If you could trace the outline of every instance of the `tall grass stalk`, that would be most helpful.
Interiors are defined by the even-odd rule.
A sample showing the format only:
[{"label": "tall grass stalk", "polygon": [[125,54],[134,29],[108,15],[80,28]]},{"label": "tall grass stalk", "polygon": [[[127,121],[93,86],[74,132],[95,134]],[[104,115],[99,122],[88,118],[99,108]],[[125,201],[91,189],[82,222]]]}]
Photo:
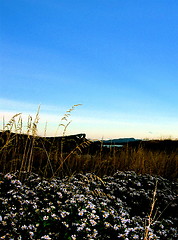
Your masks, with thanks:
[{"label": "tall grass stalk", "polygon": [[[139,174],[144,174],[159,175],[167,178],[174,179],[178,177],[177,168],[178,170],[178,148],[171,152],[161,151],[154,151],[147,149],[141,144],[136,148],[126,145],[121,148],[110,148],[109,150],[103,147],[103,142],[101,141],[97,146],[91,141],[86,139],[85,141],[79,143],[75,142],[69,144],[72,146],[67,152],[65,149],[66,141],[65,136],[68,128],[71,122],[69,118],[76,107],[80,106],[82,104],[76,104],[66,111],[59,124],[56,131],[55,136],[51,138],[38,136],[38,127],[40,116],[40,106],[38,109],[35,117],[29,116],[27,121],[25,134],[22,133],[24,128],[21,113],[15,114],[6,125],[3,117],[3,129],[0,138],[0,163],[2,172],[16,171],[19,170],[19,174],[24,171],[29,172],[33,171],[45,177],[72,175],[73,173],[78,172],[84,173],[87,172],[92,172],[100,177],[104,175],[111,175],[118,170],[123,171],[131,170]],[[62,128],[60,141],[56,140],[59,128]],[[44,132],[46,136],[47,124],[46,123]],[[97,149],[93,153],[92,150],[93,147]]]},{"label": "tall grass stalk", "polygon": [[148,218],[148,222],[147,226],[145,226],[144,240],[148,240],[153,239],[153,238],[149,236],[149,229],[151,229],[151,226],[155,218],[155,215],[153,218],[153,213],[156,201],[157,184],[157,180],[156,182],[155,189],[154,189],[152,201],[150,212]]}]

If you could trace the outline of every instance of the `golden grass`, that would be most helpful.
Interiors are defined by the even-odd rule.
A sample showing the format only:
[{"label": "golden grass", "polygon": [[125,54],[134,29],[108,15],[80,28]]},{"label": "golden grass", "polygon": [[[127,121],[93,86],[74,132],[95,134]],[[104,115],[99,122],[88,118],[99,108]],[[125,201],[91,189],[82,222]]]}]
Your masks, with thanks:
[{"label": "golden grass", "polygon": [[153,196],[151,205],[150,212],[148,216],[148,222],[146,226],[145,225],[144,240],[151,240],[152,238],[153,237],[149,237],[149,230],[151,227],[151,226],[155,220],[155,216],[153,216],[153,212],[155,207],[156,200],[157,186],[157,180],[156,182],[155,189],[153,193]]},{"label": "golden grass", "polygon": [[[83,173],[90,172],[94,173],[98,176],[111,175],[118,170],[123,171],[132,170],[139,174],[146,174],[159,175],[170,179],[177,178],[178,160],[178,148],[171,152],[161,151],[154,151],[144,148],[142,144],[136,148],[126,145],[122,148],[112,148],[109,150],[103,149],[102,140],[99,148],[93,153],[91,153],[91,148],[94,143],[87,139],[80,143],[73,143],[73,146],[68,152],[64,151],[65,139],[67,128],[71,122],[68,120],[73,110],[81,104],[77,104],[65,112],[65,113],[57,127],[56,134],[57,135],[59,128],[63,128],[62,135],[62,141],[57,143],[53,137],[51,141],[45,137],[39,137],[37,132],[38,128],[40,108],[39,107],[34,120],[30,115],[27,122],[27,129],[25,134],[22,134],[23,124],[21,113],[15,114],[7,124],[3,123],[3,129],[0,138],[0,162],[1,170],[3,173],[19,171],[19,178],[22,171],[31,172],[35,172],[44,177],[51,177],[71,175],[77,172]],[[44,132],[46,134],[47,123]]]}]

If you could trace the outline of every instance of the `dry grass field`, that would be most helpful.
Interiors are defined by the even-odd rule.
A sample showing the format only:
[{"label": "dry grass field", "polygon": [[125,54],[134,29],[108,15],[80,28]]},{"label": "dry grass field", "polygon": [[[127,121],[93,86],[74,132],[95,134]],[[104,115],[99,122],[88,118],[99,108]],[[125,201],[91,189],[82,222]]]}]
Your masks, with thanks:
[{"label": "dry grass field", "polygon": [[139,174],[145,174],[158,175],[170,179],[176,179],[178,176],[178,141],[169,140],[143,141],[136,145],[127,143],[121,148],[116,147],[108,148],[102,146],[102,142],[98,143],[93,142],[85,138],[76,139],[61,137],[48,138],[27,134],[21,134],[9,131],[4,131],[0,133],[0,160],[1,170],[3,173],[19,171],[19,175],[21,171],[34,172],[44,177],[70,176],[76,173],[81,173],[92,172],[99,176],[110,175],[114,174],[117,170],[122,171],[134,171]]}]

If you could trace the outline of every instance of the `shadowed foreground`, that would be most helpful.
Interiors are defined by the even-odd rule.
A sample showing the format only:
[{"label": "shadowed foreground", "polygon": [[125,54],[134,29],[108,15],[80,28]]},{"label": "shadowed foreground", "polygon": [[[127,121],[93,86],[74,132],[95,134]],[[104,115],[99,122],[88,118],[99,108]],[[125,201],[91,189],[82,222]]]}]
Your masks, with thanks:
[{"label": "shadowed foreground", "polygon": [[172,182],[161,177],[153,177],[149,175],[138,175],[133,172],[117,172],[112,176],[106,176],[102,178],[90,173],[84,174],[77,174],[70,177],[60,178],[54,178],[51,180],[41,179],[38,175],[31,173],[21,173],[21,182],[17,177],[19,172],[12,174],[0,174],[0,204],[1,208],[0,215],[0,239],[49,239],[54,240],[60,239],[64,240],[85,239],[113,239],[129,240],[133,239],[144,240],[151,239],[172,240],[176,240],[178,236],[177,233],[178,219],[177,215],[178,205],[177,193],[178,187],[176,182]]}]

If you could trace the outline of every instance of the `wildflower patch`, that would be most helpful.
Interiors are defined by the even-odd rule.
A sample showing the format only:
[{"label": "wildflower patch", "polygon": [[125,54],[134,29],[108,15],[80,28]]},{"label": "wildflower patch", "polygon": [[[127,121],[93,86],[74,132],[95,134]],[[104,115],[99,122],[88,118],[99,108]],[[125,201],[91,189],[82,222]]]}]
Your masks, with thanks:
[{"label": "wildflower patch", "polygon": [[[0,174],[0,238],[1,239],[49,239],[53,240],[58,239],[68,240],[89,239],[113,239],[129,240],[132,239],[144,239],[145,230],[147,231],[149,239],[159,239],[164,240],[169,239],[176,240],[178,223],[177,212],[178,208],[177,193],[177,183],[169,181],[161,177],[155,177],[148,175],[138,175],[133,172],[117,172],[112,176],[106,176],[101,179],[95,175],[90,173],[73,175],[72,177],[58,178],[54,178],[50,180],[40,178],[37,174],[31,173],[24,173],[23,181],[17,180],[18,172],[14,173]],[[156,182],[157,182],[156,196],[151,223],[148,228],[147,223]]]}]

